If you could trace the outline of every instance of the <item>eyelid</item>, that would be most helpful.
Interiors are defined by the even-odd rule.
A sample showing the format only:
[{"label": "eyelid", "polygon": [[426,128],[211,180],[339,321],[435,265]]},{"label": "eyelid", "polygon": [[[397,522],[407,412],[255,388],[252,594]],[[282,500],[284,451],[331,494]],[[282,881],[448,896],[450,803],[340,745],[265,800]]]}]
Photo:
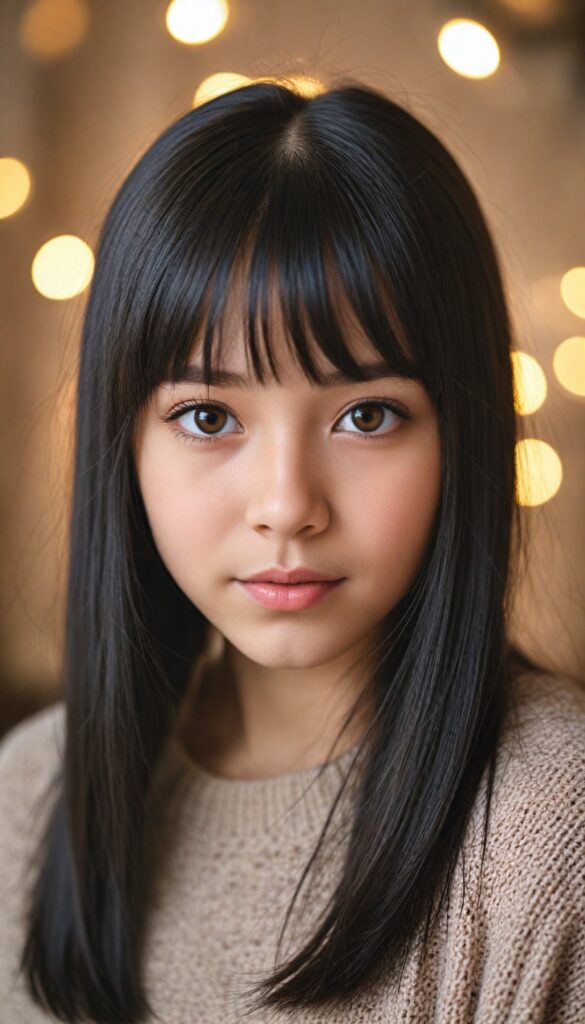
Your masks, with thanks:
[{"label": "eyelid", "polygon": [[[396,399],[383,396],[367,396],[369,397],[354,400],[343,410],[338,415],[335,422],[344,418],[353,408],[368,404],[385,406],[401,419],[408,421],[413,419],[413,413],[401,402]],[[221,402],[206,397],[182,401],[173,406],[168,414],[162,417],[165,422],[172,422],[187,412],[196,410],[198,408],[217,408],[222,410],[238,420],[236,414]],[[190,433],[178,429],[174,432],[190,440],[206,442],[215,440],[229,435],[220,434],[204,436]],[[389,436],[395,432],[391,430],[380,434],[355,432],[356,436],[360,436],[366,439],[384,438]],[[349,431],[343,433],[355,433]]]}]

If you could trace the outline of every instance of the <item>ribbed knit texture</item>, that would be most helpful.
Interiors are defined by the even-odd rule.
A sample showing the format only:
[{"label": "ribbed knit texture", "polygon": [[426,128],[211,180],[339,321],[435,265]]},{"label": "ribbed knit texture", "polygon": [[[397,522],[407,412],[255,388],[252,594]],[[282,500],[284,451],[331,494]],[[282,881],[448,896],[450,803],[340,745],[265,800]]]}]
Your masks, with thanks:
[{"label": "ribbed knit texture", "polygon": [[[584,1024],[585,1015],[585,695],[568,680],[528,677],[518,683],[521,732],[505,730],[496,780],[481,899],[476,905],[481,839],[482,784],[458,864],[453,893],[432,943],[412,956],[397,994],[384,990],[375,999],[365,994],[343,1013],[317,1011],[295,1014],[294,1022],[437,1024]],[[152,870],[144,966],[147,995],[162,1024],[231,1024],[242,1019],[244,991],[273,967],[277,936],[293,892],[356,747],[330,762],[319,777],[317,768],[273,778],[245,781],[220,778],[195,765],[176,738],[170,738],[159,765],[151,795],[155,827],[152,837]],[[48,806],[43,792],[63,748],[64,708],[59,703],[16,726],[0,745],[0,1021],[4,1024],[39,1024],[53,1019],[35,1006],[15,972],[21,944],[27,856],[32,852]],[[339,861],[328,855],[308,906],[299,898],[282,955],[298,947],[293,940],[309,934],[332,889]],[[248,1017],[248,1024],[292,1019],[272,1012]]]}]

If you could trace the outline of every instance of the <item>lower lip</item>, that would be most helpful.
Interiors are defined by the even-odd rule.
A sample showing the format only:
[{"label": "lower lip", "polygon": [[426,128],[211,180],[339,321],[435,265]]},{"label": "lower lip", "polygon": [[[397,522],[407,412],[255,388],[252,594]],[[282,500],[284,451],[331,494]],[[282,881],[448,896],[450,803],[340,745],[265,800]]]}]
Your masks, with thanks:
[{"label": "lower lip", "polygon": [[313,582],[302,584],[277,584],[266,582],[250,582],[238,581],[245,591],[258,603],[268,608],[284,611],[291,611],[302,610],[314,606],[322,600],[342,583],[343,579],[334,581],[320,582]]}]

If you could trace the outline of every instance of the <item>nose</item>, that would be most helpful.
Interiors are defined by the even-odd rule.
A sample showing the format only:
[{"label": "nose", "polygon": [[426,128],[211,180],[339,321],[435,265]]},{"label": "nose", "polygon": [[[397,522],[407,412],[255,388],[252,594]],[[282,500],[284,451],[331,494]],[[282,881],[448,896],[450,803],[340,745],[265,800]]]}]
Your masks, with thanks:
[{"label": "nose", "polygon": [[290,434],[268,445],[260,446],[255,456],[255,465],[248,475],[247,508],[247,522],[251,529],[285,539],[296,537],[300,532],[319,533],[327,527],[331,515],[323,471],[307,453],[307,440],[293,439]]}]

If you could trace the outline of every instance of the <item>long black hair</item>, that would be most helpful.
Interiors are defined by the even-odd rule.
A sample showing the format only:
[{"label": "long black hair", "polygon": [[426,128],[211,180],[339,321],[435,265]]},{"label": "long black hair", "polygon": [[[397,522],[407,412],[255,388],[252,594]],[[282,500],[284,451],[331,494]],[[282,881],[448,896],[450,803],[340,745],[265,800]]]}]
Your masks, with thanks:
[{"label": "long black hair", "polygon": [[235,268],[246,266],[247,305],[241,319],[256,380],[266,380],[259,336],[273,371],[267,301],[270,280],[276,280],[289,344],[308,380],[321,380],[310,356],[309,335],[333,364],[357,381],[363,378],[349,351],[335,296],[342,293],[390,371],[419,375],[437,411],[442,450],[441,498],[423,566],[391,617],[364,690],[375,703],[374,723],[360,743],[361,770],[343,868],[333,899],[309,942],[258,987],[257,1005],[296,1010],[327,1005],[349,1006],[352,998],[382,978],[398,980],[422,924],[427,937],[447,896],[458,851],[483,775],[487,773],[486,830],[498,742],[516,675],[535,667],[509,639],[508,614],[522,536],[515,489],[517,422],[514,405],[510,321],[497,256],[476,196],[452,155],[420,120],[380,92],[348,79],[308,99],[282,82],[256,82],[214,99],[184,114],[154,141],[121,186],[103,225],[86,312],[80,358],[64,656],[66,737],[54,808],[43,841],[21,961],[33,998],[65,1021],[132,1022],[149,1018],[150,1008],[141,984],[140,949],[149,891],[145,887],[149,788],[165,742],[172,729],[194,664],[205,648],[208,622],[175,583],[156,550],[137,483],[131,445],[135,420],[157,385],[186,366],[196,334],[202,329],[205,371],[210,373]]}]

